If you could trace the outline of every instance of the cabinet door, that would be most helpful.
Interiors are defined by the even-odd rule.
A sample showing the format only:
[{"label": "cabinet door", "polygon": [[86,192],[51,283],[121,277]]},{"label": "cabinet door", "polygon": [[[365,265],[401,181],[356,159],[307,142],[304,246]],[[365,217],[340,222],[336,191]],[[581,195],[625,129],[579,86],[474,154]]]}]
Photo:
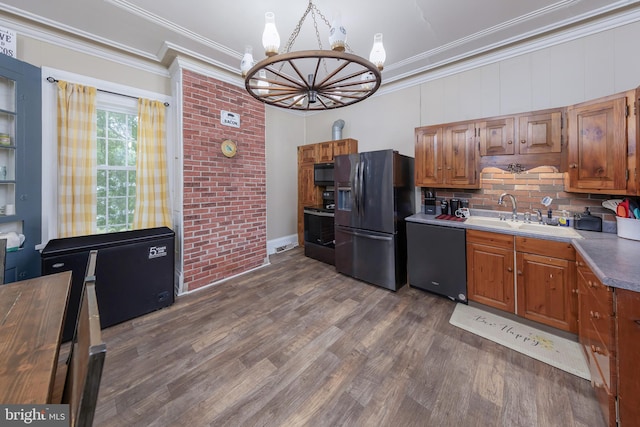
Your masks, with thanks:
[{"label": "cabinet door", "polygon": [[483,232],[474,232],[467,230],[467,271],[468,299],[480,303],[513,313],[515,312],[514,271],[513,273],[514,259],[513,242],[509,248],[505,245],[492,246],[474,241],[474,234]]},{"label": "cabinet door", "polygon": [[597,192],[626,189],[627,157],[626,112],[626,95],[615,99],[569,107],[568,112],[568,147],[569,187],[567,191]]},{"label": "cabinet door", "polygon": [[518,314],[528,319],[567,331],[577,333],[577,301],[575,291],[575,264],[568,260],[534,254],[517,252],[517,264]]},{"label": "cabinet door", "polygon": [[518,125],[519,129],[518,136],[518,144],[520,154],[561,153],[562,121],[562,111],[547,113],[518,116]]},{"label": "cabinet door", "polygon": [[443,168],[442,145],[443,129],[440,127],[425,127],[416,129],[415,164],[415,185],[424,187],[435,186],[443,183]]},{"label": "cabinet door", "polygon": [[333,159],[335,156],[349,154],[357,153],[358,151],[357,140],[353,139],[345,139],[333,141]]},{"label": "cabinet door", "polygon": [[638,357],[640,353],[640,293],[616,288],[617,325],[618,355],[618,397],[620,426],[632,425],[640,419],[640,382],[638,375]]},{"label": "cabinet door", "polygon": [[466,188],[472,188],[479,187],[479,181],[477,178],[475,148],[475,127],[474,123],[464,123],[446,127],[444,134],[444,162],[445,168],[444,183],[453,186],[458,186]]},{"label": "cabinet door", "polygon": [[25,240],[20,250],[11,251],[6,253],[4,283],[36,277],[41,275],[41,254],[34,248],[41,242],[42,204],[41,189],[42,153],[41,102],[41,69],[5,55],[0,55],[0,134],[0,202],[0,227],[3,232],[13,231],[25,235]]},{"label": "cabinet door", "polygon": [[318,143],[318,162],[333,162],[334,156],[334,143],[332,141],[328,142]]},{"label": "cabinet door", "polygon": [[318,160],[318,144],[308,144],[310,145],[298,146],[298,165],[305,164],[315,164]]},{"label": "cabinet door", "polygon": [[480,152],[480,156],[507,155],[515,154],[515,146],[514,142],[515,134],[514,117],[507,117],[509,118],[498,119],[479,123]]}]

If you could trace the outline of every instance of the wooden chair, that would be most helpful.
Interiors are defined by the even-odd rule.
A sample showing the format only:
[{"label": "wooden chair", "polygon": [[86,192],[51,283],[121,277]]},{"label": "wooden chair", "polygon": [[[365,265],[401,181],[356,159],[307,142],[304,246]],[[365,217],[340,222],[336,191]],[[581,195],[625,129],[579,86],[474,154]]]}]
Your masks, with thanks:
[{"label": "wooden chair", "polygon": [[97,251],[91,251],[88,261],[76,326],[69,353],[67,364],[66,377],[62,394],[61,403],[70,405],[70,427],[88,427],[92,426],[106,353],[106,346],[101,337],[100,323],[95,286],[95,267]]},{"label": "wooden chair", "polygon": [[6,257],[7,239],[0,239],[0,285],[4,284],[5,268]]}]

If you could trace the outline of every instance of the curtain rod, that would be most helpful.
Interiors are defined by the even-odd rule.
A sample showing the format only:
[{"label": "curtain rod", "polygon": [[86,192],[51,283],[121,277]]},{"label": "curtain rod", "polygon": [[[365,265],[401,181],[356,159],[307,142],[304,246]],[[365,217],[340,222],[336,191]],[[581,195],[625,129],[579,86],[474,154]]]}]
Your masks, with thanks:
[{"label": "curtain rod", "polygon": [[[139,97],[134,96],[105,90],[97,88],[96,90],[105,93],[121,96],[130,98],[135,99],[139,99]],[[50,76],[45,79],[50,83],[56,83],[60,80],[58,80],[53,77]],[[168,102],[164,102],[164,106],[167,107],[170,105]]]}]

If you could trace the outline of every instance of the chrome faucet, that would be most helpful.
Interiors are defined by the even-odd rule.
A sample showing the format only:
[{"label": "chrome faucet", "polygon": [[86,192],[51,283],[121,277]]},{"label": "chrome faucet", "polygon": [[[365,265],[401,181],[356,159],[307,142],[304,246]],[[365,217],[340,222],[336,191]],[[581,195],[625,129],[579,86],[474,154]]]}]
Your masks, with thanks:
[{"label": "chrome faucet", "polygon": [[536,212],[537,220],[539,224],[544,224],[542,214],[540,209],[536,209],[535,212]]},{"label": "chrome faucet", "polygon": [[498,205],[504,205],[504,201],[503,200],[505,196],[509,196],[512,206],[512,220],[515,221],[517,220],[517,204],[516,200],[514,196],[508,193],[502,193],[499,197],[498,201]]}]

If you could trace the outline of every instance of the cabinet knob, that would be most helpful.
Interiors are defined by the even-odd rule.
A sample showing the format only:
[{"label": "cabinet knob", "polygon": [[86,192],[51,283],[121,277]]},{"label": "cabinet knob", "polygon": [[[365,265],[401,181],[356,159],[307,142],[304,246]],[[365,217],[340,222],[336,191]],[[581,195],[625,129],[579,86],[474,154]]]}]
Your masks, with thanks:
[{"label": "cabinet knob", "polygon": [[513,142],[514,141],[510,140],[506,142],[509,144],[513,144]]},{"label": "cabinet knob", "polygon": [[600,316],[599,312],[590,311],[590,317],[594,319],[600,319],[601,316]]},{"label": "cabinet knob", "polygon": [[507,270],[508,272],[512,272],[513,270],[513,268],[512,267],[508,267]]},{"label": "cabinet knob", "polygon": [[603,350],[599,347],[592,344],[591,347],[592,352],[599,354],[605,355],[603,354],[605,354]]},{"label": "cabinet knob", "polygon": [[569,168],[574,169],[575,169],[579,166],[575,163],[573,163],[569,165]]},{"label": "cabinet knob", "polygon": [[587,283],[588,287],[592,287],[590,288],[594,287],[593,282],[589,280],[588,282],[587,280]]},{"label": "cabinet knob", "polygon": [[526,140],[524,139],[523,139],[519,142],[522,144],[526,144]]},{"label": "cabinet knob", "polygon": [[575,294],[578,294],[579,293],[578,290],[579,289],[572,289],[571,292]]},{"label": "cabinet knob", "polygon": [[523,274],[521,270],[517,270],[517,275],[518,275],[522,276]]}]

